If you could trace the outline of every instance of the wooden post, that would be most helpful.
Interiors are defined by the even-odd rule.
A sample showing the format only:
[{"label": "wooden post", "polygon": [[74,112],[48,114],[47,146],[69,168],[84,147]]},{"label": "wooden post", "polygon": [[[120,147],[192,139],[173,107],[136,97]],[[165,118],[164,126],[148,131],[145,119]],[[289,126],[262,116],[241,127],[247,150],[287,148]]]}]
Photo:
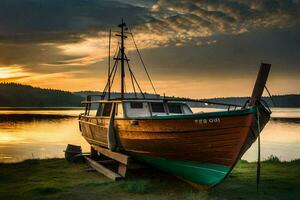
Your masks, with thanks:
[{"label": "wooden post", "polygon": [[119,163],[118,168],[118,175],[119,173],[122,177],[126,177],[127,167],[128,166],[122,163]]},{"label": "wooden post", "polygon": [[115,181],[122,177],[122,176],[112,171],[100,164],[90,158],[86,156],[85,157],[85,158],[92,168],[93,168],[100,173],[101,173],[112,180]]},{"label": "wooden post", "polygon": [[263,93],[264,89],[269,73],[271,66],[271,64],[261,63],[261,66],[258,74],[257,77],[255,84],[250,100],[250,105],[255,105],[260,99]]}]

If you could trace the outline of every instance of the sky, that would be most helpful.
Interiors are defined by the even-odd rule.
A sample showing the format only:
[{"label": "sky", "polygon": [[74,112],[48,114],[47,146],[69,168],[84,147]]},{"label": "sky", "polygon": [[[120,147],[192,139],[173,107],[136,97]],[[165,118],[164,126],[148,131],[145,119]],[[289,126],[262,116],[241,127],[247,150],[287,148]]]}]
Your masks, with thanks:
[{"label": "sky", "polygon": [[[158,93],[167,95],[197,98],[223,97],[230,96],[250,96],[256,77],[261,62],[271,63],[272,67],[267,85],[272,94],[281,94],[300,93],[300,0],[169,0],[0,0],[0,82],[15,82],[39,87],[59,89],[71,91],[90,90],[102,90],[107,80],[108,56],[108,33],[111,28],[114,36],[122,17],[131,30],[155,87]],[[130,59],[130,65],[143,90],[147,92],[153,92],[129,34],[126,40],[126,53]],[[126,78],[126,91],[132,91],[129,74]],[[112,55],[117,47],[117,38],[112,37]],[[119,90],[119,74],[112,90]]]}]

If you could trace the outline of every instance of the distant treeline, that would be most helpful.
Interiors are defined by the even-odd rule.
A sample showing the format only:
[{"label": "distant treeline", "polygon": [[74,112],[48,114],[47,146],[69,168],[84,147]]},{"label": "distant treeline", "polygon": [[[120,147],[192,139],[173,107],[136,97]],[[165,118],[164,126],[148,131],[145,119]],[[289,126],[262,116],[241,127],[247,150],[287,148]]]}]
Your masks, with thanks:
[{"label": "distant treeline", "polygon": [[[295,108],[300,107],[300,95],[298,94],[291,94],[287,95],[274,95],[273,94],[272,99],[269,97],[262,97],[262,101],[263,100],[271,107],[293,107]],[[211,101],[215,102],[219,102],[233,104],[238,104],[242,105],[250,98],[248,97],[228,97],[226,98],[218,98],[208,99]]]},{"label": "distant treeline", "polygon": [[73,107],[80,106],[80,102],[84,99],[83,98],[70,92],[63,91],[59,90],[38,88],[30,86],[13,83],[0,83],[0,107]]},{"label": "distant treeline", "polygon": [[[271,107],[296,107],[294,108],[300,107],[300,95],[298,94],[290,94],[286,95],[273,95],[272,97],[272,101],[270,97],[262,97],[263,100]],[[201,99],[204,100],[212,102],[226,103],[231,104],[244,105],[245,103],[250,97],[222,97],[220,98]],[[188,104],[192,107],[222,107],[224,106],[219,106],[202,103],[194,102],[190,102],[187,100]],[[95,91],[81,91],[79,92],[75,92],[75,94],[79,95],[85,98],[88,95],[101,95],[102,93]],[[146,98],[150,98],[154,99],[158,98],[162,98],[164,97],[158,95],[145,93]],[[112,93],[110,98],[120,98],[120,93]],[[127,93],[126,92],[125,97],[130,98],[135,98],[134,93]],[[165,96],[168,98],[177,98],[182,99],[181,97],[169,96]],[[138,95],[140,99],[142,97],[139,93]]]},{"label": "distant treeline", "polygon": [[[30,86],[13,83],[0,83],[0,107],[74,107],[82,105],[80,102],[88,95],[99,95],[102,93],[95,91],[87,91],[75,92],[73,93],[65,91],[50,89],[46,89],[38,88]],[[269,97],[263,97],[270,107],[300,107],[300,94],[291,94],[289,95],[276,95],[272,97],[274,104]],[[226,97],[220,98],[204,99],[212,102],[217,102],[243,105],[249,97]],[[214,105],[208,105],[203,103],[191,102],[187,102],[193,107],[211,107]],[[145,94],[146,98],[158,99],[163,97],[158,95],[152,94]],[[117,93],[112,93],[110,98],[119,98],[121,94]],[[136,96],[132,93],[128,93],[124,95],[127,98],[133,98]],[[142,98],[141,93],[137,97]],[[171,97],[174,98],[180,98],[178,97]],[[99,99],[99,97],[94,99]]]}]

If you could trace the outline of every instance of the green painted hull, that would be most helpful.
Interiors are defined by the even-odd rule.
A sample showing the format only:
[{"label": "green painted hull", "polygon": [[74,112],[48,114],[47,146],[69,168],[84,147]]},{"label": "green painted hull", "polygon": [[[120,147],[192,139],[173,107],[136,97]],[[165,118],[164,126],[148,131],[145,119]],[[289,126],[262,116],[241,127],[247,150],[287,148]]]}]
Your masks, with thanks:
[{"label": "green painted hull", "polygon": [[134,158],[140,161],[167,172],[171,174],[193,183],[202,185],[210,187],[215,185],[222,181],[230,171],[230,167],[210,164],[205,164],[187,161],[175,160],[166,159],[154,157],[134,156]]}]

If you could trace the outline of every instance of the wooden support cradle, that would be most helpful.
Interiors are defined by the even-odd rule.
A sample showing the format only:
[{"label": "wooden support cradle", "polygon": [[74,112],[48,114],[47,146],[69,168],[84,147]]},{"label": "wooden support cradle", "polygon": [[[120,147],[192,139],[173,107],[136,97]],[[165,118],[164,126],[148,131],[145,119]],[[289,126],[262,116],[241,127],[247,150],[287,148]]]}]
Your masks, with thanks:
[{"label": "wooden support cradle", "polygon": [[123,177],[127,176],[126,175],[127,169],[128,164],[129,166],[130,161],[130,157],[127,155],[117,152],[113,152],[108,149],[103,148],[95,145],[92,145],[93,148],[101,154],[105,155],[105,156],[110,158],[118,162],[118,173]]},{"label": "wooden support cradle", "polygon": [[[111,159],[109,160],[96,161],[87,156],[85,156],[86,161],[88,162],[90,166],[96,170],[98,172],[104,175],[114,181],[119,180],[117,179],[125,178],[128,169],[137,169],[146,167],[144,166],[132,161],[132,159],[130,159],[130,156],[117,152],[113,152],[108,149],[104,148],[94,145],[92,145],[92,148],[101,154]],[[115,172],[105,166],[105,164],[113,163],[117,162],[118,166],[118,170],[119,171]]]}]

